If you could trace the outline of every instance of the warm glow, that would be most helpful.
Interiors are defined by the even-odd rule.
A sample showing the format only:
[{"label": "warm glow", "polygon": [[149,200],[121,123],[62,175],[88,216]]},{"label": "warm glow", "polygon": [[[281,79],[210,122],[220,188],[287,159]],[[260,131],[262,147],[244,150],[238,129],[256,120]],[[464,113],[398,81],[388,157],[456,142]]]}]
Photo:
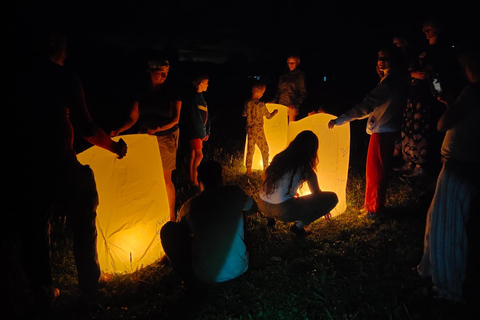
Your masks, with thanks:
[{"label": "warm glow", "polygon": [[[280,106],[284,108],[285,116],[276,120],[282,123],[277,126],[286,125],[280,129],[275,129],[274,123],[268,123],[281,114],[279,108],[279,114],[272,119],[265,121],[265,130],[267,141],[274,148],[270,147],[270,160],[278,153],[286,148],[289,142],[293,140],[301,131],[309,130],[315,133],[319,140],[319,149],[318,153],[319,161],[317,169],[317,177],[321,190],[326,191],[332,191],[337,194],[339,201],[337,206],[331,211],[333,217],[345,211],[347,206],[346,201],[346,187],[348,174],[350,143],[350,126],[347,124],[340,126],[336,126],[332,129],[328,129],[328,122],[337,117],[325,113],[321,113],[306,117],[298,121],[292,122],[287,126],[286,107]],[[262,162],[259,149],[256,149],[252,168],[259,170],[263,169]],[[311,193],[306,183],[302,188],[300,194],[302,195]],[[267,105],[270,111],[274,109],[279,105]],[[271,138],[275,135],[275,139]]]},{"label": "warm glow", "polygon": [[95,146],[79,154],[78,159],[83,164],[88,164],[94,172],[100,203],[97,210],[98,252],[101,269],[105,272],[131,272],[148,265],[159,259],[164,255],[159,236],[159,232],[164,223],[169,220],[169,208],[160,155],[156,138],[148,135],[135,134],[120,136],[127,143],[128,149],[127,155],[122,159],[117,159],[115,154]]},{"label": "warm glow", "polygon": [[[348,123],[341,126],[336,126],[332,129],[328,129],[327,123],[336,117],[332,115],[324,113],[319,113],[314,115],[306,117],[298,121],[290,123],[288,133],[288,142],[292,141],[301,131],[309,130],[315,133],[319,140],[317,175],[319,186],[322,191],[332,191],[336,193],[339,200],[337,206],[331,211],[333,217],[345,211],[347,207],[346,200],[346,187],[348,175],[350,144],[350,127]],[[310,193],[309,187],[305,184],[300,193],[301,195]]]}]

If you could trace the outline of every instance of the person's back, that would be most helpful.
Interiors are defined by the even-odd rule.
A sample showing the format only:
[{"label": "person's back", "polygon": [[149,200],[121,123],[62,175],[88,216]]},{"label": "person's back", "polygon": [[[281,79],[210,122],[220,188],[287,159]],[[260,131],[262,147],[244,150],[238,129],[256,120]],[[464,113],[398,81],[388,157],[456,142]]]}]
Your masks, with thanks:
[{"label": "person's back", "polygon": [[[15,89],[16,103],[19,109],[18,138],[26,143],[20,148],[27,154],[35,155],[37,160],[51,160],[62,155],[73,155],[72,143],[73,139],[72,126],[69,119],[69,109],[73,103],[72,99],[79,95],[75,90],[75,78],[61,66],[48,60],[39,58],[31,61],[26,67],[17,74]],[[41,153],[42,157],[38,157]]]},{"label": "person's back", "polygon": [[189,213],[186,218],[193,236],[192,245],[192,266],[196,277],[200,280],[207,282],[221,282],[233,279],[244,273],[248,268],[248,255],[244,241],[244,222],[243,211],[249,198],[242,189],[237,186],[222,186],[217,188],[207,189],[191,200]]},{"label": "person's back", "polygon": [[244,114],[246,118],[247,122],[247,128],[258,127],[263,128],[265,114],[268,113],[268,109],[265,108],[265,103],[255,98],[251,98],[245,102],[245,110]]}]

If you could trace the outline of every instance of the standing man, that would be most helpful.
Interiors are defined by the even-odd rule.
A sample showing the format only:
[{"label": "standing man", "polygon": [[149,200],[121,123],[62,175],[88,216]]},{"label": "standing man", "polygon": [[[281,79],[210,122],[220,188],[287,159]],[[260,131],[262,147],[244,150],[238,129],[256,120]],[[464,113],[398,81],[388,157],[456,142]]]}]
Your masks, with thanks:
[{"label": "standing man", "polygon": [[126,155],[127,147],[123,140],[116,142],[94,123],[87,108],[82,85],[77,77],[64,68],[66,56],[66,37],[64,33],[50,28],[43,30],[38,26],[33,41],[31,58],[23,64],[15,76],[13,88],[13,105],[11,119],[15,126],[15,140],[10,160],[9,188],[12,192],[10,200],[17,205],[10,210],[12,221],[19,222],[12,227],[18,226],[21,234],[23,263],[39,311],[47,311],[61,292],[54,285],[51,268],[50,245],[50,225],[51,209],[62,210],[65,214],[73,232],[73,246],[75,261],[78,273],[78,285],[83,294],[92,294],[103,284],[96,249],[97,234],[95,221],[98,198],[93,172],[90,168],[79,163],[73,148],[74,128],[91,143],[116,154],[120,159]]},{"label": "standing man", "polygon": [[288,107],[288,118],[289,122],[296,121],[299,112],[299,108],[306,98],[306,93],[305,74],[302,70],[298,69],[300,62],[300,58],[295,55],[290,55],[287,60],[288,71],[281,75],[275,96],[272,102],[284,105]]}]

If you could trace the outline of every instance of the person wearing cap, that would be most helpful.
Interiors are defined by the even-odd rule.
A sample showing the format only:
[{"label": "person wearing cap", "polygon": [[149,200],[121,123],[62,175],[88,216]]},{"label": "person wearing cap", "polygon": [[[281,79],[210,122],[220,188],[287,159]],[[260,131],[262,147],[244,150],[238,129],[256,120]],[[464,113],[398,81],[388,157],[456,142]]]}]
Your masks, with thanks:
[{"label": "person wearing cap", "polygon": [[170,68],[169,61],[165,59],[149,60],[148,65],[149,80],[147,84],[134,103],[134,108],[139,110],[138,126],[140,133],[145,133],[156,136],[160,151],[170,210],[170,220],[174,222],[176,218],[175,207],[175,187],[172,180],[172,173],[176,168],[176,159],[179,137],[179,125],[181,106],[181,98],[170,84],[166,82]]}]

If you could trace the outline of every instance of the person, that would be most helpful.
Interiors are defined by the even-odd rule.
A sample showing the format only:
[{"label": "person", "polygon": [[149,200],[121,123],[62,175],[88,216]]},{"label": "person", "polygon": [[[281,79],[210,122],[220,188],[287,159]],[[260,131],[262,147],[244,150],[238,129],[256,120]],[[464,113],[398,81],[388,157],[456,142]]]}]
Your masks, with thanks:
[{"label": "person", "polygon": [[480,144],[480,133],[477,122],[480,115],[480,55],[478,49],[468,49],[460,55],[460,64],[469,83],[455,100],[446,95],[438,98],[448,106],[436,125],[438,130],[446,132],[441,149],[443,164],[437,180],[436,189],[427,214],[424,242],[424,249],[422,258],[417,268],[419,275],[431,279],[436,293],[439,297],[453,301],[461,301],[470,303],[478,310],[478,291],[480,283],[478,273],[479,264],[477,254],[479,249],[478,232],[478,219],[480,192],[480,155],[476,149]]},{"label": "person", "polygon": [[405,37],[401,36],[394,36],[392,40],[392,43],[396,46],[402,50],[404,57],[406,67],[408,68],[413,65],[416,57],[413,49],[409,42]]},{"label": "person", "polygon": [[395,141],[401,129],[401,114],[407,99],[408,75],[403,64],[402,54],[399,48],[389,44],[377,52],[377,68],[382,72],[383,77],[375,88],[366,95],[360,103],[337,118],[329,121],[328,125],[330,129],[337,125],[341,125],[348,122],[368,117],[366,131],[370,136],[366,165],[366,186],[364,208],[362,212],[366,213],[368,218],[374,218],[383,211],[386,200],[387,180],[390,160],[393,155]]},{"label": "person", "polygon": [[[299,236],[305,236],[310,233],[304,227],[323,216],[329,217],[331,211],[339,201],[335,192],[324,192],[320,189],[315,172],[318,161],[318,137],[311,131],[302,131],[295,138],[284,150],[275,156],[265,173],[263,184],[259,195],[258,206],[261,212],[267,216],[268,226],[274,227],[277,219],[284,222],[295,222],[290,226],[290,231]],[[298,189],[306,182],[312,194],[297,197]]]},{"label": "person", "polygon": [[179,222],[168,222],[162,227],[160,235],[164,250],[174,270],[187,281],[199,281],[203,283],[216,283],[228,281],[238,277],[247,271],[249,263],[249,257],[245,241],[245,229],[244,215],[256,209],[255,201],[236,185],[223,185],[222,167],[220,163],[214,160],[208,160],[201,163],[198,168],[198,179],[201,191],[184,204],[179,213]]},{"label": "person", "polygon": [[435,125],[445,108],[437,99],[431,88],[431,76],[438,74],[443,90],[449,90],[454,91],[456,76],[451,72],[457,68],[453,66],[454,60],[453,50],[441,36],[444,31],[440,23],[430,18],[423,21],[423,31],[428,42],[427,48],[421,51],[416,61],[410,68],[411,80],[408,99],[404,111],[401,135],[401,144],[403,164],[393,169],[400,172],[407,177],[421,177],[435,172],[440,165],[440,154],[435,151],[439,149],[444,134],[435,130]]},{"label": "person", "polygon": [[67,223],[73,228],[73,250],[78,276],[78,285],[81,292],[87,295],[94,293],[105,284],[106,278],[101,273],[97,255],[96,209],[98,204],[98,196],[92,170],[88,167],[80,164],[73,149],[74,127],[79,132],[92,144],[103,148],[115,154],[120,159],[126,155],[127,147],[124,141],[115,142],[93,121],[85,102],[83,87],[78,77],[65,67],[67,38],[66,33],[56,26],[36,26],[32,39],[28,61],[24,61],[14,80],[14,108],[15,112],[12,116],[16,125],[15,144],[9,169],[14,176],[9,182],[10,188],[14,193],[10,199],[15,204],[13,221],[10,232],[21,233],[22,262],[39,312],[48,312],[60,293],[59,289],[55,286],[51,268],[50,235],[52,209],[65,214]]},{"label": "person", "polygon": [[189,164],[189,177],[194,186],[198,188],[197,173],[197,169],[203,158],[203,154],[202,150],[204,141],[208,141],[210,134],[210,120],[208,112],[207,104],[203,95],[203,92],[207,91],[209,84],[209,77],[205,73],[196,77],[192,83],[194,88],[183,101],[182,104],[183,105],[181,119],[182,130],[186,135],[189,141],[191,149]]},{"label": "person", "polygon": [[300,107],[306,98],[306,80],[305,73],[298,68],[300,64],[300,58],[296,55],[290,55],[287,60],[288,71],[280,76],[278,87],[272,102],[284,105],[288,107],[288,118],[289,122],[296,120],[299,113]]},{"label": "person", "polygon": [[261,82],[254,82],[251,89],[252,93],[251,98],[246,101],[244,105],[244,109],[242,115],[247,119],[246,129],[248,138],[247,145],[246,166],[248,175],[252,174],[252,163],[255,150],[255,145],[257,145],[260,149],[263,161],[263,167],[265,171],[268,166],[269,160],[269,147],[265,136],[264,127],[264,121],[263,117],[270,119],[274,117],[278,112],[278,108],[271,112],[269,112],[264,102],[260,101],[260,99],[266,91],[266,85]]},{"label": "person", "polygon": [[178,147],[179,131],[179,123],[181,111],[182,100],[176,89],[170,84],[166,82],[169,73],[170,67],[169,61],[161,58],[148,61],[148,71],[149,75],[148,84],[135,100],[134,104],[134,108],[138,108],[139,112],[138,124],[139,132],[156,136],[161,156],[164,176],[169,204],[170,212],[170,221],[175,221],[176,217],[175,202],[176,195],[175,186],[172,180],[172,174],[176,167],[176,158]]}]

